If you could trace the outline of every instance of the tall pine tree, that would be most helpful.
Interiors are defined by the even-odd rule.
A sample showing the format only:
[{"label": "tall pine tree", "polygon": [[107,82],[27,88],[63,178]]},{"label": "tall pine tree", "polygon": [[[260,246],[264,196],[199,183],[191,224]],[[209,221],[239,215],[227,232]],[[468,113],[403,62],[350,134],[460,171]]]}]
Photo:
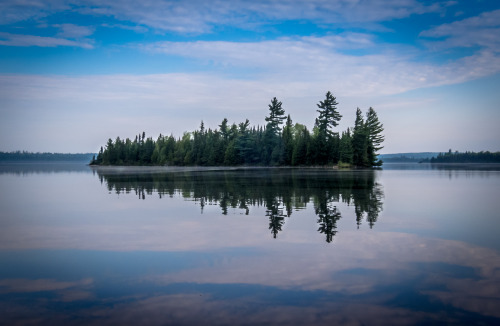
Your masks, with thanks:
[{"label": "tall pine tree", "polygon": [[334,155],[335,145],[335,136],[334,127],[336,127],[342,116],[337,110],[338,103],[333,95],[328,90],[324,101],[320,101],[318,105],[317,103],[319,116],[316,120],[317,133],[315,135],[316,163],[321,165],[331,163],[336,155]]},{"label": "tall pine tree", "polygon": [[273,133],[277,135],[280,131],[280,126],[286,118],[284,114],[285,111],[282,107],[282,102],[278,101],[276,97],[275,97],[271,100],[271,104],[267,105],[269,106],[269,116],[264,118],[267,123],[268,123],[266,128],[270,128]]},{"label": "tall pine tree", "polygon": [[284,152],[283,155],[283,164],[286,165],[291,165],[292,163],[293,150],[294,146],[293,141],[293,128],[292,121],[290,115],[288,115],[287,118],[285,126],[283,129],[283,136],[282,134]]},{"label": "tall pine tree", "polygon": [[365,125],[366,131],[368,138],[368,144],[367,155],[370,166],[382,166],[382,161],[377,158],[377,152],[384,147],[381,145],[384,140],[384,136],[381,134],[384,130],[383,126],[378,119],[378,117],[374,109],[370,107],[366,115],[366,120]]},{"label": "tall pine tree", "polygon": [[334,133],[333,128],[337,126],[339,121],[342,117],[337,110],[336,106],[338,103],[329,90],[326,94],[326,97],[324,101],[320,101],[318,105],[317,103],[318,108],[319,116],[317,120],[317,125],[321,134],[333,136]]},{"label": "tall pine tree", "polygon": [[368,143],[368,137],[365,126],[365,123],[363,119],[362,111],[357,107],[355,125],[353,131],[352,139],[353,159],[353,164],[357,166],[369,166],[368,155],[367,157]]}]

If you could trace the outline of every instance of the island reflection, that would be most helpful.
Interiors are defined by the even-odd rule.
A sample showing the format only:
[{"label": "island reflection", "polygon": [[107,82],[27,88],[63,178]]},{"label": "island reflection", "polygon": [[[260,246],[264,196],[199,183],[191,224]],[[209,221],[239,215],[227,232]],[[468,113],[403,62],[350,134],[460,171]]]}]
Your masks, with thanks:
[{"label": "island reflection", "polygon": [[265,207],[265,214],[269,221],[269,229],[274,239],[282,230],[286,217],[291,217],[293,211],[305,209],[308,204],[312,204],[317,217],[318,231],[326,236],[326,242],[330,243],[337,232],[337,221],[343,218],[337,204],[341,203],[354,207],[356,222],[358,228],[365,220],[372,229],[383,207],[384,194],[380,184],[376,182],[376,172],[371,170],[355,171],[338,171],[322,169],[243,169],[221,170],[181,170],[169,171],[128,170],[108,168],[95,168],[101,183],[105,183],[110,193],[123,194],[134,194],[141,200],[156,195],[160,198],[170,198],[178,194],[187,200],[192,200],[199,204],[202,214],[205,205],[219,205],[222,215],[227,215],[229,208],[240,210],[247,216],[252,207]]}]

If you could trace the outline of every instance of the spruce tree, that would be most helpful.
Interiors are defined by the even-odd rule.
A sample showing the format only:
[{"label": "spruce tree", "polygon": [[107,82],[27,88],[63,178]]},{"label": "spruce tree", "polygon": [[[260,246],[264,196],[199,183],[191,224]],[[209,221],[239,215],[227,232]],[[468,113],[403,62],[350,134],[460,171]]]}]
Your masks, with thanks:
[{"label": "spruce tree", "polygon": [[362,111],[357,107],[355,125],[353,131],[352,139],[353,157],[353,164],[357,166],[369,166],[367,154],[368,144],[368,136],[366,131],[365,124],[363,118]]},{"label": "spruce tree", "polygon": [[[343,132],[341,137],[334,130],[342,116],[337,112],[337,101],[331,93],[327,91],[325,100],[317,104],[319,114],[311,134],[304,125],[298,124],[293,125],[290,116],[285,117],[281,102],[274,97],[269,106],[269,115],[265,119],[268,125],[251,128],[248,119],[243,123],[228,125],[228,119],[223,119],[219,130],[206,130],[202,120],[199,130],[184,133],[181,138],[167,137],[160,135],[155,142],[151,137],[147,138],[145,132],[139,133],[132,142],[128,137],[125,141],[117,137],[115,141],[109,139],[105,147],[91,160],[92,164],[116,165],[128,164],[133,165],[209,165],[213,166],[246,164],[259,165],[322,165],[335,163],[339,161],[365,167],[377,166],[383,163],[377,159],[377,151],[381,149],[384,139],[383,128],[374,109],[370,107],[364,121],[361,110],[357,108],[355,125],[353,129]],[[280,128],[286,118],[286,123],[283,129]]]},{"label": "spruce tree", "polygon": [[377,152],[384,147],[381,145],[384,140],[384,136],[381,134],[384,129],[382,124],[379,122],[378,117],[374,109],[370,107],[366,115],[366,120],[365,125],[366,131],[368,138],[368,146],[367,153],[369,164],[372,166],[382,166],[382,161],[377,159]]},{"label": "spruce tree", "polygon": [[310,143],[310,134],[306,126],[302,125],[303,124],[296,123],[294,127],[294,133],[295,137],[292,158],[292,165],[296,166],[299,165],[305,165],[309,163],[308,155]]},{"label": "spruce tree", "polygon": [[286,123],[284,128],[283,129],[283,137],[282,135],[283,143],[283,149],[284,147],[283,156],[283,164],[286,165],[291,165],[292,161],[293,150],[294,146],[293,141],[293,128],[292,121],[289,114],[288,114]]},{"label": "spruce tree", "polygon": [[271,104],[268,105],[269,109],[269,116],[264,117],[267,123],[264,138],[263,163],[266,165],[280,165],[283,155],[283,150],[280,125],[283,124],[283,120],[287,118],[284,114],[284,110],[282,107],[282,102],[278,101],[276,97],[271,100]]},{"label": "spruce tree", "polygon": [[348,128],[346,132],[343,132],[341,137],[340,139],[339,158],[339,162],[347,163],[348,164],[352,164],[353,160],[353,156],[352,139],[349,128]]}]

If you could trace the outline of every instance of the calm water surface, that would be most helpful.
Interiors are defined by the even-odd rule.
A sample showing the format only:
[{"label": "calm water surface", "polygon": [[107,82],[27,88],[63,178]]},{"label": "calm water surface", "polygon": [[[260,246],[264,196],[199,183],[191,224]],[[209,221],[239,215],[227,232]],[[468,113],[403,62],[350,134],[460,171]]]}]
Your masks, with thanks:
[{"label": "calm water surface", "polygon": [[226,325],[388,325],[450,324],[465,325],[500,325],[500,169],[496,167],[475,167],[415,165],[388,165],[381,171],[345,171],[302,169],[244,169],[90,168],[83,164],[0,164],[0,324],[93,325],[149,324],[156,325],[186,325],[203,324]]}]

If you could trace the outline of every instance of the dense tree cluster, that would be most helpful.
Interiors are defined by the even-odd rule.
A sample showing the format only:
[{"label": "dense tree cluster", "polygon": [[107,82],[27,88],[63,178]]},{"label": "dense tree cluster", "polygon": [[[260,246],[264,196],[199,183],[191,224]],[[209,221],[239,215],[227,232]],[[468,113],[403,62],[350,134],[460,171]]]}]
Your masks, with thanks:
[{"label": "dense tree cluster", "polygon": [[475,152],[470,152],[468,151],[464,153],[454,152],[450,149],[447,153],[440,153],[437,157],[433,157],[430,161],[432,163],[500,163],[500,152],[491,152],[487,151]]},{"label": "dense tree cluster", "polygon": [[14,152],[0,152],[0,161],[72,161],[87,162],[93,157],[94,153],[82,153],[74,154],[64,153],[36,152],[38,153],[23,151],[16,151]]},{"label": "dense tree cluster", "polygon": [[251,127],[248,119],[244,122],[231,124],[224,118],[216,130],[205,129],[203,121],[198,130],[187,132],[180,138],[160,135],[156,141],[142,133],[133,140],[109,139],[106,145],[90,163],[96,165],[123,165],[226,166],[249,165],[272,166],[320,166],[342,164],[366,167],[379,166],[383,163],[377,159],[377,151],[381,149],[384,138],[382,134],[383,128],[374,109],[370,107],[364,119],[361,109],[357,108],[355,127],[339,134],[335,129],[342,116],[338,112],[336,98],[328,91],[325,99],[317,104],[319,114],[311,133],[304,124],[293,123],[291,117],[286,115],[281,102],[274,97],[269,105],[269,115],[265,117],[266,126]]}]

